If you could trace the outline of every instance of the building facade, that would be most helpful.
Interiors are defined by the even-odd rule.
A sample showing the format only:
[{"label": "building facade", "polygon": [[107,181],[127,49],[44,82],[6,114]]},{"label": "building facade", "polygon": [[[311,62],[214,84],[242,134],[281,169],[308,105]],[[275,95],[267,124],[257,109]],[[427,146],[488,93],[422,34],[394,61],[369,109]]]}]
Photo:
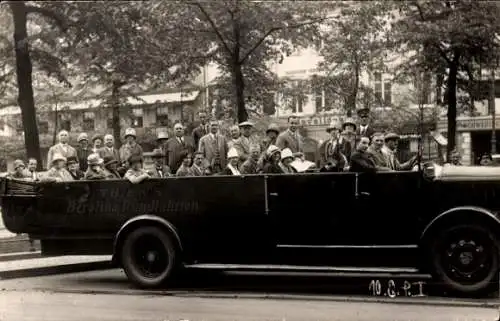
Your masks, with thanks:
[{"label": "building facade", "polygon": [[[135,128],[138,135],[138,139],[148,152],[153,148],[156,135],[158,131],[170,131],[174,123],[178,122],[189,123],[193,122],[194,114],[202,104],[199,89],[191,89],[181,91],[177,89],[161,93],[139,95],[134,98],[128,97],[126,102],[120,106],[120,122],[122,134],[126,128],[131,127]],[[75,145],[78,134],[85,132],[91,137],[96,134],[103,135],[113,133],[112,110],[106,103],[104,99],[86,99],[78,101],[68,101],[59,103],[56,110],[54,105],[44,106],[37,106],[37,120],[40,137],[40,143],[43,156],[52,144],[56,133],[63,129],[68,130],[70,134],[70,143]],[[18,155],[14,152],[24,145],[24,131],[21,118],[20,108],[16,106],[0,107],[0,153],[13,156],[8,158],[23,157],[22,153]]]}]

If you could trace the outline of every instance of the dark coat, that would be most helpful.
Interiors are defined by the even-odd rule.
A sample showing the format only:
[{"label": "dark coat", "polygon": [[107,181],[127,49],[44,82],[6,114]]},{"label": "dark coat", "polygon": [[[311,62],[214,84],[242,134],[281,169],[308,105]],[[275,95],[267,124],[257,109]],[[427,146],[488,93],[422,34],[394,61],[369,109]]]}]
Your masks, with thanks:
[{"label": "dark coat", "polygon": [[209,133],[209,126],[210,125],[206,124],[204,126],[200,124],[200,125],[193,130],[192,135],[193,140],[196,148],[197,150],[199,147],[199,142],[201,138]]},{"label": "dark coat", "polygon": [[372,173],[376,172],[376,167],[375,163],[371,157],[369,153],[366,152],[356,151],[351,155],[350,168],[350,172]]},{"label": "dark coat", "polygon": [[167,152],[168,165],[172,172],[172,173],[176,173],[182,163],[184,157],[188,154],[194,153],[195,149],[194,142],[192,138],[187,136],[183,136],[184,142],[181,144],[177,138],[178,137],[173,137],[169,138],[166,144]]},{"label": "dark coat", "polygon": [[356,131],[356,135],[359,140],[362,137],[367,137],[371,139],[372,135],[376,132],[375,131],[371,125],[369,123],[366,128],[364,133],[361,133],[361,129],[359,125],[357,126]]},{"label": "dark coat", "polygon": [[279,164],[271,163],[272,162],[268,162],[264,165],[263,169],[263,173],[276,174],[282,174],[284,173]]}]

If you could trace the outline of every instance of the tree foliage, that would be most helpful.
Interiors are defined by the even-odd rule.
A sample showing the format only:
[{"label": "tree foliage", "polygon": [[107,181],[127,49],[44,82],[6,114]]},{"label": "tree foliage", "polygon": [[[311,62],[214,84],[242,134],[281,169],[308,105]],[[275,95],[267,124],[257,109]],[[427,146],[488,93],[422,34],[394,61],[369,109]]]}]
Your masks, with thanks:
[{"label": "tree foliage", "polygon": [[457,90],[462,75],[472,80],[474,76],[473,68],[479,64],[490,67],[494,65],[497,59],[498,47],[499,7],[496,2],[491,2],[467,0],[468,1],[417,1],[398,3],[401,18],[394,23],[393,30],[394,43],[401,53],[410,53],[402,65],[411,71],[418,70],[438,74],[438,84],[443,80],[446,85],[446,94],[448,125],[448,154],[455,148],[457,104]]},{"label": "tree foliage", "polygon": [[102,93],[107,99],[106,104],[111,105],[113,113],[113,131],[116,141],[120,141],[120,118],[119,107],[127,96],[133,96],[143,88],[153,89],[167,86],[188,78],[198,71],[201,60],[196,60],[194,44],[174,27],[179,21],[159,10],[156,2],[113,2],[44,2],[44,7],[65,17],[68,27],[68,33],[59,37],[58,55],[67,61],[67,67],[79,69],[81,75],[79,82],[91,87],[98,85],[105,87]]},{"label": "tree foliage", "polygon": [[230,93],[230,98],[236,109],[238,121],[245,121],[248,117],[246,106],[248,101],[255,105],[262,105],[267,93],[275,91],[276,83],[272,75],[271,62],[282,60],[282,56],[290,53],[296,48],[309,46],[318,35],[318,23],[324,21],[331,12],[329,5],[324,3],[278,2],[264,2],[227,0],[207,2],[203,1],[175,2],[164,2],[162,6],[167,7],[175,18],[182,22],[176,27],[188,33],[190,38],[196,43],[200,51],[206,53],[206,61],[212,61],[218,64],[222,74],[218,80],[222,87],[227,88],[223,92]]},{"label": "tree foliage", "polygon": [[322,47],[320,51],[323,60],[318,66],[321,74],[313,79],[313,88],[318,88],[325,91],[325,95],[331,97],[330,101],[342,104],[350,115],[358,103],[368,104],[367,100],[374,98],[370,89],[361,82],[362,77],[370,73],[379,72],[383,73],[386,69],[385,61],[387,57],[387,35],[389,31],[388,19],[390,15],[392,6],[391,2],[377,1],[363,3],[353,2],[341,9],[341,14],[338,19],[330,20],[326,23],[322,33]]}]

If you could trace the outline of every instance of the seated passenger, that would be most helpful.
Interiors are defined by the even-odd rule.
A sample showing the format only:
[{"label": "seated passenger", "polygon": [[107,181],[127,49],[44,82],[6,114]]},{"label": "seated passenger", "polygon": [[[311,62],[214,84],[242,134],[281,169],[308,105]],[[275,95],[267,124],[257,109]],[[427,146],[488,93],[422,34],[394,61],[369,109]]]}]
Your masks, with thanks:
[{"label": "seated passenger", "polygon": [[279,166],[281,159],[281,153],[280,149],[276,146],[274,145],[270,145],[272,146],[269,146],[266,152],[266,160],[263,169],[263,173],[278,174],[282,174],[283,172],[280,166]]},{"label": "seated passenger", "polygon": [[31,180],[37,182],[35,181],[40,181],[40,176],[37,170],[38,162],[35,158],[30,158],[28,161],[28,166],[27,171],[28,169],[28,175]]},{"label": "seated passenger", "polygon": [[241,166],[241,173],[244,174],[257,174],[259,171],[259,164],[258,164],[261,152],[260,145],[256,144],[252,144],[250,147],[250,154],[248,159],[244,161],[242,165]]},{"label": "seated passenger", "polygon": [[124,178],[130,181],[131,183],[136,184],[140,183],[145,180],[151,177],[150,176],[143,168],[143,160],[142,156],[136,155],[132,155],[128,158],[127,163],[128,163],[130,167],[127,171],[124,176]]},{"label": "seated passenger", "polygon": [[193,173],[191,167],[192,159],[192,155],[189,153],[185,153],[183,157],[182,156],[182,160],[181,164],[176,173],[176,176],[182,177],[185,176],[193,176]]},{"label": "seated passenger", "polygon": [[367,151],[369,144],[369,137],[361,137],[356,148],[356,151],[351,155],[350,168],[350,172],[372,173],[376,172],[376,167],[375,163],[372,158],[372,157]]},{"label": "seated passenger", "polygon": [[59,153],[55,153],[52,157],[51,168],[47,171],[46,176],[47,180],[53,180],[58,182],[75,181],[71,175],[66,168],[66,158]]},{"label": "seated passenger", "polygon": [[227,155],[227,164],[225,170],[224,168],[220,174],[221,175],[241,175],[241,174],[238,168],[239,160],[240,158],[238,153],[236,149],[234,148],[230,148]]},{"label": "seated passenger", "polygon": [[171,174],[169,166],[165,165],[164,164],[164,156],[161,150],[159,149],[154,149],[152,155],[153,156],[151,156],[155,163],[153,168],[149,171],[150,176],[153,178],[163,178],[171,176]]},{"label": "seated passenger", "polygon": [[79,169],[80,167],[78,162],[78,158],[75,156],[71,156],[67,158],[67,167],[68,171],[73,178],[75,180],[79,180],[83,179],[84,175],[84,173]]},{"label": "seated passenger", "polygon": [[85,180],[102,180],[106,179],[106,174],[103,165],[103,159],[96,153],[92,153],[94,154],[89,155],[87,159],[88,167],[84,177]]},{"label": "seated passenger", "polygon": [[367,150],[367,153],[369,153],[376,166],[378,171],[391,171],[388,165],[388,159],[386,155],[383,150],[384,144],[384,133],[377,132],[372,135],[372,140],[371,144]]},{"label": "seated passenger", "polygon": [[392,133],[388,133],[385,137],[385,143],[386,149],[384,149],[387,159],[387,163],[388,167],[392,170],[398,171],[402,171],[411,170],[417,161],[417,156],[413,156],[411,159],[406,162],[401,164],[398,160],[395,154],[398,144],[400,138],[398,134]]},{"label": "seated passenger", "polygon": [[103,163],[104,161],[104,168],[105,174],[107,179],[120,179],[121,177],[120,173],[118,171],[118,160],[116,160],[114,156],[108,154],[108,155],[104,156]]},{"label": "seated passenger", "polygon": [[194,155],[193,163],[191,167],[191,169],[193,176],[207,176],[211,174],[210,170],[204,166],[204,159],[205,159],[202,152],[195,152]]},{"label": "seated passenger", "polygon": [[26,168],[24,163],[23,161],[18,159],[14,161],[14,172],[10,173],[9,173],[7,177],[20,180],[25,180],[29,179],[28,173],[26,172]]},{"label": "seated passenger", "polygon": [[281,153],[281,160],[279,164],[280,167],[284,174],[290,174],[297,173],[297,172],[294,167],[290,165],[294,160],[295,159],[292,152],[289,148],[285,148]]}]

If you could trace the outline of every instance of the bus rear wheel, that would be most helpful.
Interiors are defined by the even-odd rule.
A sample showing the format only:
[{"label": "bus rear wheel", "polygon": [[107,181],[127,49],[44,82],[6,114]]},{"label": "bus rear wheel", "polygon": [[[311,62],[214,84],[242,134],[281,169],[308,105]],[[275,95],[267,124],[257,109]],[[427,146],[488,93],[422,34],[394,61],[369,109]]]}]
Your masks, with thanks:
[{"label": "bus rear wheel", "polygon": [[177,263],[177,252],[175,244],[170,236],[160,228],[152,226],[138,228],[129,233],[123,243],[121,256],[122,260],[122,266],[129,280],[135,285],[141,288],[156,288],[162,286],[169,280],[176,269]]}]

